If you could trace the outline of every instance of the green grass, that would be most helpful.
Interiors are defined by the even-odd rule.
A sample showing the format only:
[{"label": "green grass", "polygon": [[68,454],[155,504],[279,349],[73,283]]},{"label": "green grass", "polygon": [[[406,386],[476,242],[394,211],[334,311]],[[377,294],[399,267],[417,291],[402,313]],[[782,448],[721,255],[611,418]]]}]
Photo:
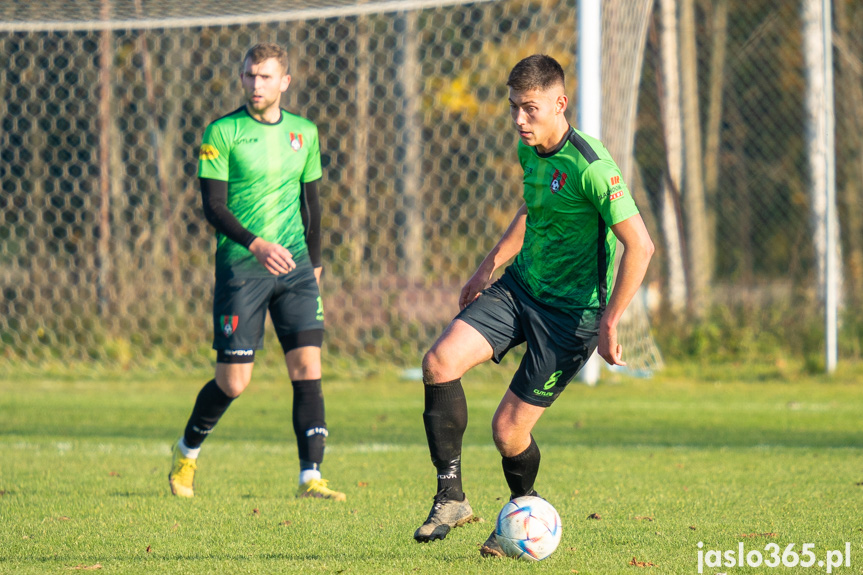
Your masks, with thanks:
[{"label": "green grass", "polygon": [[[365,371],[356,376],[330,374],[325,383],[330,438],[324,469],[333,486],[348,493],[348,503],[295,500],[296,449],[292,431],[290,385],[281,373],[258,370],[248,391],[234,404],[203,450],[194,501],[171,498],[166,481],[170,443],[179,436],[197,392],[210,373],[61,375],[7,374],[0,381],[0,573],[68,573],[99,564],[101,573],[312,573],[636,573],[631,558],[655,564],[650,570],[665,573],[695,573],[699,541],[708,549],[760,549],[772,541],[780,545],[813,543],[819,559],[851,542],[851,566],[833,572],[863,574],[863,455],[863,372],[853,367],[831,379],[745,366],[675,368],[646,381],[609,376],[596,389],[574,384],[545,415],[534,432],[543,454],[537,489],[557,507],[565,524],[561,546],[551,558],[538,564],[479,558],[478,546],[487,535],[507,491],[490,435],[490,419],[509,378],[509,367],[485,367],[464,378],[470,411],[463,461],[465,488],[476,512],[486,520],[453,531],[444,542],[418,546],[410,536],[427,514],[435,485],[421,420],[422,394],[420,383],[399,379],[397,373]],[[822,569],[706,568],[705,573],[824,573]]]}]

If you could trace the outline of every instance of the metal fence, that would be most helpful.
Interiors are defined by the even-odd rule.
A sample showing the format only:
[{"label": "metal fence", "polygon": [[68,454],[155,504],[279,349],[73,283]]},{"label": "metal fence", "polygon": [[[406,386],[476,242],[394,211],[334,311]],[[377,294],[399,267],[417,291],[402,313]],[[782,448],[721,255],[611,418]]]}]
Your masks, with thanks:
[{"label": "metal fence", "polygon": [[[324,299],[328,325],[327,350],[333,355],[413,364],[456,311],[457,291],[500,236],[520,203],[520,176],[504,83],[512,64],[537,51],[553,55],[572,73],[567,85],[574,113],[577,18],[575,0],[509,0],[429,6],[422,2],[339,3],[313,9],[288,2],[219,4],[221,14],[175,13],[168,3],[102,0],[100,11],[81,15],[69,1],[0,8],[0,103],[2,107],[0,223],[0,344],[3,356],[37,365],[45,361],[94,360],[125,366],[167,360],[191,365],[209,363],[214,239],[201,211],[196,179],[197,149],[206,124],[241,104],[238,77],[242,55],[253,42],[275,41],[289,48],[293,80],[282,104],[319,125],[323,158]],[[815,288],[800,5],[776,0],[656,0],[605,0],[603,20],[603,138],[621,166],[658,246],[645,297],[634,304],[625,336],[638,366],[653,367],[658,361],[645,310],[696,315],[716,304],[745,299],[792,313],[796,294],[810,298]],[[863,8],[858,1],[836,0],[834,33],[837,120],[837,170],[847,294],[859,293],[862,276],[863,95]],[[691,217],[688,199],[701,187],[706,219]],[[708,249],[702,259],[688,250],[700,233]],[[698,288],[694,270],[706,281],[706,300],[692,299]],[[699,142],[698,171],[693,171],[692,141]],[[279,10],[278,18],[256,15],[255,9]],[[679,94],[668,96],[676,75]]]}]

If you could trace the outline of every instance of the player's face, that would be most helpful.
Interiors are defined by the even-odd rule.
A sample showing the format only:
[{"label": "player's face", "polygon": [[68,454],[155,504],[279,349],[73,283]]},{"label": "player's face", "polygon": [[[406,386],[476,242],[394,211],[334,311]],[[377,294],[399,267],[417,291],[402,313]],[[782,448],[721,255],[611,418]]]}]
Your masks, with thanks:
[{"label": "player's face", "polygon": [[535,89],[519,92],[510,88],[510,94],[509,98],[511,114],[519,135],[525,145],[537,147],[538,152],[542,153],[558,144],[563,135],[560,130],[568,129],[568,124],[563,114],[566,108],[567,99],[561,86],[554,86],[546,90]]},{"label": "player's face", "polygon": [[287,90],[291,77],[285,73],[278,61],[273,57],[256,64],[249,60],[245,62],[241,78],[248,105],[251,111],[262,114],[272,109],[279,109],[281,94]]}]

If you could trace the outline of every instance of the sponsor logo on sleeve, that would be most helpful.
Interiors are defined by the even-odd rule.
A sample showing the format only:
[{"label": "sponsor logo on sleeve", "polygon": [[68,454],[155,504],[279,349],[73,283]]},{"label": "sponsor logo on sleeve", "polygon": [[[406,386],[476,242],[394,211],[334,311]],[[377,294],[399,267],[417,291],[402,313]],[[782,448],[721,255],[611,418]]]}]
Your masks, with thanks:
[{"label": "sponsor logo on sleeve", "polygon": [[214,146],[205,143],[201,145],[199,156],[199,160],[213,160],[218,158],[219,154],[218,150]]}]

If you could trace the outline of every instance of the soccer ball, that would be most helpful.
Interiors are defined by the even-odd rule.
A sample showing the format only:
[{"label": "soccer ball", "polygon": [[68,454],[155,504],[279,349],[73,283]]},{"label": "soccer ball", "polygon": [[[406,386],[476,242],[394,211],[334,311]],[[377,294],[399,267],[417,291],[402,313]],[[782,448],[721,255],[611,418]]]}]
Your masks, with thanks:
[{"label": "soccer ball", "polygon": [[495,533],[498,542],[506,554],[510,557],[533,561],[538,561],[546,558],[554,552],[560,542],[562,531],[561,519],[555,508],[547,500],[534,496],[523,496],[511,500],[504,505],[499,514],[496,522]]}]

